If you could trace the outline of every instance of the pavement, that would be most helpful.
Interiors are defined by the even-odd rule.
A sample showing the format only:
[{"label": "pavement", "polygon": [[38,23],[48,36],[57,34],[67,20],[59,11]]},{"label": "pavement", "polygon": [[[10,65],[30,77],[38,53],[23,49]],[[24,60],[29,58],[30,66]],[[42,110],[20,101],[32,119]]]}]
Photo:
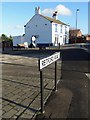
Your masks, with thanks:
[{"label": "pavement", "polygon": [[[37,55],[36,53],[36,59],[34,54],[34,58],[30,57],[29,58],[30,53],[25,56],[20,54],[20,51],[19,54],[21,55],[16,55],[16,51],[14,55],[7,54],[3,54],[2,53],[0,62],[2,63],[2,118],[8,118],[12,119],[13,118],[17,119],[28,118],[35,118],[37,112],[40,112],[40,74],[38,64],[38,60]],[[54,69],[55,65],[53,63],[52,65],[47,67],[43,72],[44,77],[43,82],[44,80],[44,101],[45,103],[50,94],[54,87]],[[61,63],[62,62],[58,61],[58,81],[60,78],[60,69]],[[44,55],[40,54],[39,57],[41,57]],[[52,73],[52,77],[51,75]],[[47,57],[47,54],[46,55]]]},{"label": "pavement", "polygon": [[[62,52],[62,64],[59,60],[58,63],[58,79],[59,81],[57,87],[57,92],[53,91],[54,85],[54,64],[53,64],[45,70],[44,71],[44,98],[45,104],[44,108],[45,112],[44,115],[40,114],[40,81],[38,67],[38,58],[46,57],[56,51],[54,50],[39,51],[37,54],[36,52],[38,50],[30,51],[28,49],[25,53],[25,51],[14,51],[8,54],[6,51],[6,53],[1,55],[2,69],[2,118],[8,118],[13,119],[11,118],[20,119],[26,118],[31,119],[29,118],[36,119],[43,119],[47,118],[51,119],[55,118],[62,119],[60,118],[68,119],[77,118],[86,119],[90,116],[88,108],[90,102],[90,98],[89,93],[90,92],[89,87],[90,83],[90,78],[88,77],[90,72],[88,68],[89,63],[88,60],[87,52],[85,50],[72,48],[69,48],[60,50]],[[62,80],[61,78],[60,80],[61,76],[62,74]]]}]

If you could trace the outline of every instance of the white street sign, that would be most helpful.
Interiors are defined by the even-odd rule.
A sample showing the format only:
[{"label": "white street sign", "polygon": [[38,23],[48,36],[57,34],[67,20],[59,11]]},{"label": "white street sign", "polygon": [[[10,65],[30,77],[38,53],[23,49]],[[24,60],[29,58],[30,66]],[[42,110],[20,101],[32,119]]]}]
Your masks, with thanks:
[{"label": "white street sign", "polygon": [[60,52],[58,52],[54,53],[54,54],[50,56],[40,60],[40,65],[39,66],[40,70],[44,68],[54,62],[58,60],[59,58],[60,60]]}]

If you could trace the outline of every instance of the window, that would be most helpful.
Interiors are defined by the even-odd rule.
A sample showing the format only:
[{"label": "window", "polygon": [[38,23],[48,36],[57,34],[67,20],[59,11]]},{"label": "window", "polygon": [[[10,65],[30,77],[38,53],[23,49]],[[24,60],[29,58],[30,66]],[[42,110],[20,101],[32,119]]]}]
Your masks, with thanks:
[{"label": "window", "polygon": [[55,38],[54,45],[57,46],[59,42],[59,36],[57,35],[55,35]]},{"label": "window", "polygon": [[55,44],[58,44],[58,37],[55,37]]},{"label": "window", "polygon": [[55,24],[55,32],[57,32],[58,31],[57,26],[57,24]]},{"label": "window", "polygon": [[67,34],[67,26],[65,26],[65,34]]},{"label": "window", "polygon": [[62,33],[62,24],[60,27],[60,33]]}]

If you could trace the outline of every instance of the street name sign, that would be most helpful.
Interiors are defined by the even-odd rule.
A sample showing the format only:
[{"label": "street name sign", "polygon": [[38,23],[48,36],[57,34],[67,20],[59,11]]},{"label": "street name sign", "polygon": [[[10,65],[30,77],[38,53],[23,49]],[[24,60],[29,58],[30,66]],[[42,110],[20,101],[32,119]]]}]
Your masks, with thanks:
[{"label": "street name sign", "polygon": [[40,70],[51,64],[59,59],[60,59],[60,52],[57,52],[52,55],[48,57],[44,58],[39,61],[39,68]]},{"label": "street name sign", "polygon": [[39,64],[40,78],[40,84],[41,98],[41,113],[45,112],[44,111],[44,90],[43,77],[43,70],[42,69],[46,67],[54,62],[55,62],[55,88],[54,88],[56,92],[57,88],[57,60],[61,59],[60,58],[60,52],[57,52],[52,55],[48,57],[41,59],[39,59]]}]

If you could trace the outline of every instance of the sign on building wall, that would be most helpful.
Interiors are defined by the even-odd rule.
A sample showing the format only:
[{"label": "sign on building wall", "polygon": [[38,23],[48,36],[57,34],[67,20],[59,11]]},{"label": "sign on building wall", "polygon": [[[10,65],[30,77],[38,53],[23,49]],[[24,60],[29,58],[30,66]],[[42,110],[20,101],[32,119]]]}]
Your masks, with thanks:
[{"label": "sign on building wall", "polygon": [[32,36],[32,41],[35,41],[36,40],[35,36]]}]

